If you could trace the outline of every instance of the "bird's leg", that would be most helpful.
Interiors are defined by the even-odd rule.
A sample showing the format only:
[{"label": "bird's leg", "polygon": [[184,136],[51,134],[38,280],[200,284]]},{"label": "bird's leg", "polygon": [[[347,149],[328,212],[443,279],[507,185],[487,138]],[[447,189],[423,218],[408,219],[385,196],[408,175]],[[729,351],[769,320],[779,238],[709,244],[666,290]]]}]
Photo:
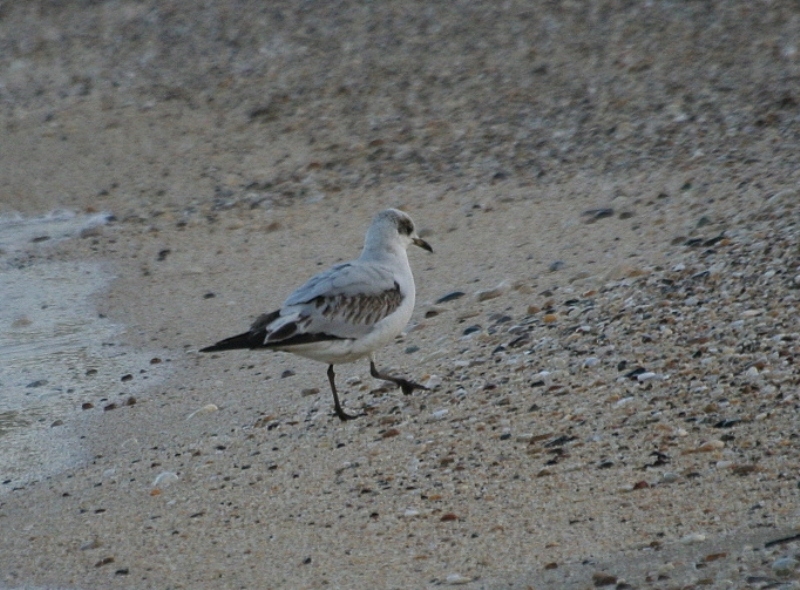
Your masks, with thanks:
[{"label": "bird's leg", "polygon": [[428,390],[428,388],[415,382],[407,380],[403,378],[396,377],[378,372],[373,358],[370,358],[370,373],[374,378],[392,382],[399,386],[405,395],[408,395],[412,393],[414,389]]},{"label": "bird's leg", "polygon": [[352,415],[345,413],[340,404],[335,384],[335,375],[332,364],[330,364],[327,373],[332,391],[334,402],[335,412],[338,417],[343,421],[354,419],[360,415]]}]

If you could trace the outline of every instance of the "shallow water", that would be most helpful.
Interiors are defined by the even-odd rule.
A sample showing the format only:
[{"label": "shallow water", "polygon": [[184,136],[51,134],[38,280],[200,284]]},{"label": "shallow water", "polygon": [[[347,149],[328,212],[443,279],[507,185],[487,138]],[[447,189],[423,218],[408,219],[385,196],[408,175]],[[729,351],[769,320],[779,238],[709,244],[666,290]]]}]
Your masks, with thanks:
[{"label": "shallow water", "polygon": [[41,413],[41,407],[57,405],[68,400],[80,390],[80,396],[89,393],[86,388],[94,389],[87,377],[95,374],[107,354],[101,350],[103,343],[120,330],[110,322],[98,317],[89,303],[90,296],[106,285],[109,279],[97,266],[86,263],[42,263],[18,269],[0,270],[0,294],[3,304],[0,308],[0,387],[0,411],[4,414],[16,413],[15,423],[31,422],[30,411]]},{"label": "shallow water", "polygon": [[36,245],[77,236],[94,228],[108,224],[113,218],[112,214],[105,212],[81,215],[67,210],[55,210],[45,215],[36,217],[24,217],[20,215],[11,215],[0,217],[0,265],[8,264],[12,255],[18,252],[27,250]]},{"label": "shallow water", "polygon": [[97,405],[99,400],[117,398],[121,394],[129,394],[146,379],[149,385],[160,372],[157,368],[135,384],[120,383],[120,377],[148,364],[146,353],[128,351],[116,341],[123,328],[100,316],[92,305],[91,297],[105,288],[114,277],[95,263],[79,261],[69,262],[40,261],[35,255],[42,244],[69,238],[108,219],[108,215],[76,216],[62,213],[31,219],[0,219],[0,396],[0,492],[34,478],[58,471],[81,460],[82,449],[70,426],[81,418],[82,404],[87,402]]}]

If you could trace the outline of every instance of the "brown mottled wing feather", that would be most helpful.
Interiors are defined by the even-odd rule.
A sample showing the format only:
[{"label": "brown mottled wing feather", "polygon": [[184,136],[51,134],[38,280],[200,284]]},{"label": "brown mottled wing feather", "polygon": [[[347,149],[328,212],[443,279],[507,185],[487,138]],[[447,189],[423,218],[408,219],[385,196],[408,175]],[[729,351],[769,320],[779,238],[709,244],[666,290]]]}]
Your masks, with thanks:
[{"label": "brown mottled wing feather", "polygon": [[306,303],[296,304],[283,309],[281,314],[286,316],[286,322],[275,321],[272,330],[266,336],[265,346],[282,347],[324,340],[357,338],[369,333],[375,324],[399,308],[403,300],[399,285],[395,282],[391,289],[369,294],[362,293],[352,294],[340,293],[330,296],[318,296]]},{"label": "brown mottled wing feather", "polygon": [[321,316],[332,322],[344,321],[350,324],[371,326],[395,311],[401,305],[403,298],[398,283],[394,282],[393,288],[378,293],[366,294],[362,293],[351,295],[341,293],[331,297],[316,297],[311,303],[318,309]]}]

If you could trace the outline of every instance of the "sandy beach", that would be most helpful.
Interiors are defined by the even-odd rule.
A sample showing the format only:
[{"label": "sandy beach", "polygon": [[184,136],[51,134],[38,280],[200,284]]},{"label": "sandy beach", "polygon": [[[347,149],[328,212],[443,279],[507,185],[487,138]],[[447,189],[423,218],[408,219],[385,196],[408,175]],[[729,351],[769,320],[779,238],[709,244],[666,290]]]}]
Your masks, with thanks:
[{"label": "sandy beach", "polygon": [[[0,496],[0,589],[424,588],[447,586],[492,590],[615,588],[800,588],[800,7],[794,2],[632,2],[376,3],[208,2],[30,2],[0,4]],[[417,289],[417,307],[404,335],[377,353],[380,365],[431,387],[408,396],[371,377],[367,360],[336,367],[342,403],[365,417],[341,423],[334,414],[324,365],[287,354],[241,351],[201,356],[197,350],[245,329],[312,274],[358,255],[372,215],[389,206],[406,210],[435,252],[409,251]]]}]

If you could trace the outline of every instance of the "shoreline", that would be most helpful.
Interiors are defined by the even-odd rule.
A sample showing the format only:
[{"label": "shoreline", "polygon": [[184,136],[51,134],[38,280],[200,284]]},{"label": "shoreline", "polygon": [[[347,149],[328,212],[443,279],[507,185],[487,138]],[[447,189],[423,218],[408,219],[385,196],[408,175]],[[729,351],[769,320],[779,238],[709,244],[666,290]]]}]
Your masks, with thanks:
[{"label": "shoreline", "polygon": [[[81,239],[79,235],[96,234],[105,222],[97,216],[66,216],[62,214],[31,219],[18,218],[0,231],[3,247],[0,294],[6,305],[0,314],[0,353],[3,358],[0,376],[3,388],[0,413],[4,418],[3,438],[4,452],[0,465],[2,480],[1,495],[19,489],[85,464],[89,456],[81,441],[86,425],[71,434],[89,409],[134,403],[141,389],[125,384],[134,378],[128,372],[131,362],[140,362],[146,351],[134,352],[122,343],[124,327],[110,322],[92,306],[92,301],[111,286],[113,277],[101,263],[83,258],[62,257],[55,253],[68,247],[65,241]],[[164,378],[155,371],[150,375],[138,375],[155,383]]]}]

